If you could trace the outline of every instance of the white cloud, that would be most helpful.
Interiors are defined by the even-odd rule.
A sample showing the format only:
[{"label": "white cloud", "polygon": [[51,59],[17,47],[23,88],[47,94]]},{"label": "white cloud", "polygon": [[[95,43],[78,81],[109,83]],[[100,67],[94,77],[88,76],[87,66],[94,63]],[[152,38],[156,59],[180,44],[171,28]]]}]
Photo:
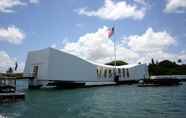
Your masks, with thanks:
[{"label": "white cloud", "polygon": [[166,50],[170,45],[174,45],[176,42],[175,38],[165,31],[159,32],[155,32],[152,28],[148,28],[144,34],[140,35],[135,35],[127,37],[128,41],[128,46],[133,50],[139,52],[153,52],[157,51]]},{"label": "white cloud", "polygon": [[[15,67],[16,58],[13,58],[8,55],[5,51],[0,51],[0,73],[5,72],[7,71],[9,67],[12,67],[13,70]],[[18,67],[16,71],[13,72],[23,72],[24,67],[24,63],[22,62],[20,63],[18,63]]]},{"label": "white cloud", "polygon": [[62,41],[61,43],[63,47],[67,42],[68,44],[68,37],[65,37]]},{"label": "white cloud", "polygon": [[145,5],[147,4],[145,0],[134,0],[135,2],[140,4]]},{"label": "white cloud", "polygon": [[0,13],[11,13],[15,11],[15,7],[26,6],[30,3],[31,4],[38,4],[39,2],[39,0],[31,0],[27,1],[23,0],[0,0]]},{"label": "white cloud", "polygon": [[17,44],[23,43],[22,42],[25,37],[25,34],[18,28],[14,26],[11,26],[7,28],[0,28],[0,41],[6,41],[10,43]]},{"label": "white cloud", "polygon": [[169,60],[175,61],[176,59],[176,54],[167,52],[162,50],[158,50],[160,51],[149,52],[143,53],[138,53],[140,54],[140,58],[136,61],[138,62],[147,63],[151,62],[152,57],[154,60],[159,62],[160,61],[168,59]]},{"label": "white cloud", "polygon": [[0,12],[9,13],[14,11],[12,8],[14,7],[26,5],[26,3],[25,3],[20,0],[0,0]]},{"label": "white cloud", "polygon": [[[105,26],[96,31],[95,33],[88,33],[80,37],[78,41],[76,42],[67,42],[64,47],[64,50],[71,53],[84,58],[94,61],[103,63],[106,62],[113,60],[114,52],[113,44],[114,46],[114,44],[112,40],[107,38],[107,29],[109,29]],[[117,50],[117,55],[121,55],[116,57],[118,58],[116,59],[124,59],[129,62],[131,62],[138,58],[138,55],[134,52],[126,48],[121,45],[118,45]]]},{"label": "white cloud", "polygon": [[177,13],[183,13],[184,11],[185,9],[186,11],[186,0],[166,0],[166,6],[164,10],[165,12],[170,13],[176,12]]},{"label": "white cloud", "polygon": [[54,43],[49,47],[54,48],[56,48],[57,47],[56,43]]},{"label": "white cloud", "polygon": [[41,1],[37,0],[30,0],[29,2],[33,4],[37,4]]},{"label": "white cloud", "polygon": [[4,51],[0,51],[0,72],[4,72],[10,67],[14,65],[15,61],[14,59],[10,58],[8,54]]},{"label": "white cloud", "polygon": [[[132,63],[136,63],[140,62],[142,63],[146,63],[150,62],[152,58],[155,60],[160,61],[165,59],[169,59],[173,61],[177,61],[178,59],[182,59],[183,62],[186,62],[186,53],[182,51],[177,53],[169,52],[169,47],[174,47],[176,43],[176,39],[172,36],[166,31],[161,31],[155,32],[152,28],[148,28],[143,34],[139,35],[133,35],[126,37],[122,40],[118,42],[117,47],[117,59],[127,61],[125,62]],[[108,62],[112,60],[114,60],[114,44],[112,40],[107,38],[107,31],[108,27],[104,26],[93,33],[88,33],[80,37],[78,41],[76,42],[66,42],[63,49],[64,50],[73,54],[99,63],[103,63]]]},{"label": "white cloud", "polygon": [[105,2],[103,6],[96,10],[94,10],[90,11],[86,9],[88,8],[82,8],[78,10],[78,13],[81,15],[91,16],[95,16],[99,17],[103,19],[112,20],[116,20],[130,18],[136,20],[144,19],[143,18],[145,15],[146,9],[143,5],[143,7],[140,7],[135,4],[129,4],[125,1],[114,2],[111,0],[105,0]]},{"label": "white cloud", "polygon": [[162,31],[156,32],[151,28],[149,28],[141,35],[134,35],[126,37],[122,40],[123,44],[127,45],[128,46],[130,50],[132,50],[138,54],[140,55],[138,59],[137,58],[137,62],[146,62],[146,63],[150,62],[152,58],[155,60],[160,61],[166,59],[175,60],[173,61],[177,60],[178,56],[179,55],[174,53],[168,52],[168,49],[176,44],[177,44],[176,39],[172,36],[166,31]]}]

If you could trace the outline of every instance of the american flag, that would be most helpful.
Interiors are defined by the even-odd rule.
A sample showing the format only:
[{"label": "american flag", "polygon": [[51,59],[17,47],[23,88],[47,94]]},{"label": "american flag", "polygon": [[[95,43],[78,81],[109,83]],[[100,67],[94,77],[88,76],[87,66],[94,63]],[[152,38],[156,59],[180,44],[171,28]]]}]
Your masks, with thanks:
[{"label": "american flag", "polygon": [[108,32],[108,38],[110,38],[114,33],[114,29],[115,31],[114,27],[110,28],[109,28],[107,32]]}]

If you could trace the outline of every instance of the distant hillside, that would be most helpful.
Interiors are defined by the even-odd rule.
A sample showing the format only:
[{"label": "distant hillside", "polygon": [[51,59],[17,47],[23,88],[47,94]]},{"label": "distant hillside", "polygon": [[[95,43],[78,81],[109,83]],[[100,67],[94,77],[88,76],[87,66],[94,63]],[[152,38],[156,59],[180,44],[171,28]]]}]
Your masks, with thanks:
[{"label": "distant hillside", "polygon": [[[128,65],[128,63],[121,60],[116,60],[116,66]],[[111,61],[113,62],[109,62],[104,65],[109,65],[114,66],[115,65],[115,61]]]},{"label": "distant hillside", "polygon": [[186,75],[186,64],[183,64],[179,65],[175,62],[173,62],[169,60],[164,60],[158,63],[159,62],[154,63],[153,58],[151,64],[149,64],[149,74],[152,75]]}]

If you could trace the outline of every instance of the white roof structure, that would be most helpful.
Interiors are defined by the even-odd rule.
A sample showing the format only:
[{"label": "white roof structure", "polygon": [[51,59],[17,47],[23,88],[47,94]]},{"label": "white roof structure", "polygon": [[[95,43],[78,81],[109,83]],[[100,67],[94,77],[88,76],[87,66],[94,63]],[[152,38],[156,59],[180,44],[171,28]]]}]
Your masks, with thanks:
[{"label": "white roof structure", "polygon": [[[108,68],[129,68],[134,67],[138,65],[140,64],[131,64],[127,65],[115,66],[117,67],[113,66],[104,64],[98,63],[85,59],[78,56],[75,57],[79,58],[91,64],[103,67]],[[74,55],[63,50],[59,50],[52,48],[50,49],[53,49],[57,51],[62,51],[60,52],[65,53],[69,55],[76,56]],[[50,48],[50,47],[49,46],[49,48]]]}]

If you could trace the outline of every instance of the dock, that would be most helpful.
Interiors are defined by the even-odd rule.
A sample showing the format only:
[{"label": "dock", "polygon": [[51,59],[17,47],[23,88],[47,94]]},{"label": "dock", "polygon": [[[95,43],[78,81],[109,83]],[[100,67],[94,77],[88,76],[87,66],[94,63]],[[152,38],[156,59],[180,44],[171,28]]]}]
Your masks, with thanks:
[{"label": "dock", "polygon": [[16,80],[30,79],[34,79],[34,77],[32,75],[32,74],[15,73],[0,73],[0,103],[10,103],[22,100],[26,99],[25,98],[25,93],[17,91],[16,88]]},{"label": "dock", "polygon": [[18,101],[26,99],[25,98],[25,93],[20,92],[16,92],[14,93],[0,93],[0,103],[9,103]]}]

